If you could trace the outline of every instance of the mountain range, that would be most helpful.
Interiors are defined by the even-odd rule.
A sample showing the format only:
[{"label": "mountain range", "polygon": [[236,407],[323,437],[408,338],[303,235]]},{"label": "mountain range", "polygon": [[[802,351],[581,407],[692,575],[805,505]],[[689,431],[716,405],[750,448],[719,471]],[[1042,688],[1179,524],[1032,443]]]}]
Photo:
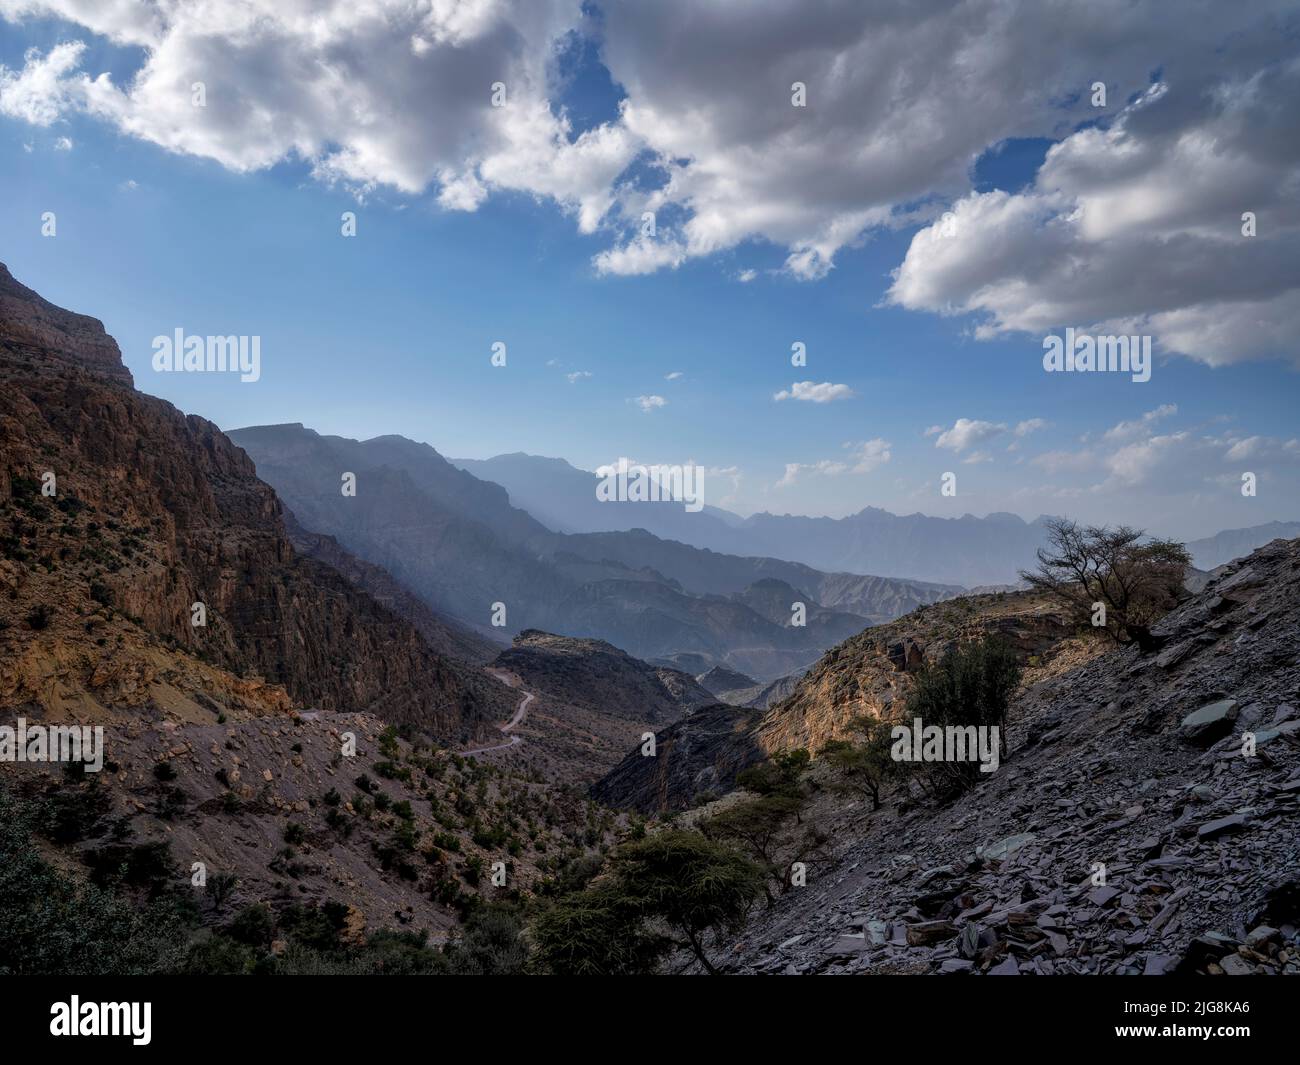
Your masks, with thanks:
[{"label": "mountain range", "polygon": [[[618,532],[556,532],[513,502],[506,489],[451,464],[430,446],[392,435],[364,441],[322,435],[298,423],[232,430],[228,436],[254,460],[259,476],[272,485],[303,528],[335,538],[346,550],[381,568],[431,607],[480,632],[513,635],[529,629],[604,640],[647,660],[691,652],[768,682],[806,667],[825,649],[868,624],[961,592],[958,586],[843,573],[825,573],[799,563],[721,553],[655,535],[640,527]],[[343,482],[347,474],[355,478],[356,496],[344,495]],[[638,511],[660,511],[659,504],[637,504]]]},{"label": "mountain range", "polygon": [[[1016,584],[1020,570],[1034,568],[1036,550],[1046,544],[1046,516],[1028,522],[1009,512],[947,519],[917,514],[897,515],[873,506],[841,519],[760,513],[744,518],[712,505],[690,513],[678,501],[653,504],[597,501],[594,489],[597,474],[578,469],[562,459],[512,453],[483,460],[453,459],[452,464],[504,487],[513,502],[556,531],[579,533],[620,532],[640,527],[661,538],[724,554],[765,557],[799,563],[829,573],[876,574],[973,588]],[[1194,565],[1207,571],[1275,539],[1300,535],[1300,522],[1272,522],[1188,542]],[[824,590],[820,600],[824,605],[855,609]],[[899,616],[905,609],[873,612],[877,621]]]}]

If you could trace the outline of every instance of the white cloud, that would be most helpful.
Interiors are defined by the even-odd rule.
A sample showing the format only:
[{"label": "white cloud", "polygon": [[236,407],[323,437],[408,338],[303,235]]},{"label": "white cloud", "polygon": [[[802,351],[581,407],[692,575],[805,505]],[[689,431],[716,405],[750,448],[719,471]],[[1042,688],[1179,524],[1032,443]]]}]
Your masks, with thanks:
[{"label": "white cloud", "polygon": [[868,473],[889,462],[892,456],[890,442],[880,438],[875,438],[864,442],[853,444],[846,444],[845,447],[851,449],[854,458],[853,473]]},{"label": "white cloud", "polygon": [[983,443],[1005,432],[1007,428],[1004,424],[998,424],[985,421],[962,418],[958,418],[950,429],[944,430],[937,426],[932,427],[925,432],[927,436],[937,434],[936,447],[948,449],[959,453],[970,447]]},{"label": "white cloud", "polygon": [[680,371],[675,371],[665,375],[665,380],[670,381],[678,380],[684,377],[684,373]]},{"label": "white cloud", "polygon": [[838,400],[852,398],[855,394],[848,385],[825,382],[816,383],[811,381],[795,382],[789,390],[783,390],[774,394],[773,399],[778,402],[791,399],[816,403],[826,403]]},{"label": "white cloud", "polygon": [[833,460],[821,460],[814,463],[805,464],[795,463],[786,463],[784,475],[774,484],[776,488],[791,487],[806,473],[830,476],[838,475],[848,471],[851,467],[846,463]]},{"label": "white cloud", "polygon": [[1190,433],[1185,431],[1171,434],[1152,436],[1144,440],[1125,445],[1106,458],[1105,463],[1113,480],[1127,487],[1138,486],[1157,478],[1161,471],[1167,467],[1170,457],[1178,453],[1192,437]]},{"label": "white cloud", "polygon": [[1155,424],[1176,414],[1178,410],[1176,404],[1163,404],[1158,407],[1144,413],[1139,419],[1119,422],[1104,433],[1103,438],[1111,442],[1127,440],[1139,436],[1146,435]]},{"label": "white cloud", "polygon": [[[86,47],[80,40],[58,45],[45,56],[28,52],[22,72],[0,71],[0,110],[45,126],[74,108],[102,118],[124,132],[181,153],[209,158],[234,171],[258,170],[294,157],[309,162],[318,178],[364,189],[383,184],[413,195],[432,187],[446,209],[474,210],[494,191],[516,191],[552,200],[574,215],[582,232],[593,232],[614,202],[615,181],[640,148],[622,123],[607,123],[577,135],[563,111],[552,107],[550,71],[558,41],[581,22],[581,9],[567,0],[473,0],[411,4],[398,0],[326,0],[308,5],[269,0],[215,0],[202,4],[86,4],[71,0],[0,0],[0,13],[8,19],[54,14],[100,35],[144,49],[144,65],[121,85],[109,74],[80,73]],[[206,107],[193,107],[191,86],[200,80],[206,88]],[[506,105],[491,107],[492,84],[505,84]]]},{"label": "white cloud", "polygon": [[847,473],[867,474],[889,462],[892,456],[890,443],[882,438],[876,438],[866,441],[845,443],[843,447],[850,452],[849,461],[826,459],[811,463],[786,463],[783,476],[774,484],[776,488],[790,487],[806,475],[836,476]]},{"label": "white cloud", "polygon": [[661,243],[652,240],[638,239],[623,245],[599,253],[592,259],[598,273],[604,275],[634,276],[653,273],[665,267],[677,268],[688,257],[683,246],[675,242]]},{"label": "white cloud", "polygon": [[644,413],[648,413],[655,409],[664,407],[668,404],[664,397],[657,395],[643,395],[637,397],[633,400],[640,408]]},{"label": "white cloud", "polygon": [[[1300,119],[1284,102],[1300,97],[1300,59],[1273,55],[1262,37],[1244,30],[1242,42],[1224,49],[1221,64],[1172,64],[1164,82],[1148,90],[1110,125],[1082,128],[1051,148],[1032,185],[1016,194],[999,191],[968,195],[953,206],[951,227],[931,226],[916,234],[889,292],[892,302],[910,309],[977,315],[980,338],[1013,332],[1040,334],[1067,326],[1128,335],[1152,335],[1160,348],[1216,366],[1251,358],[1283,356],[1300,363],[1300,271],[1294,249],[1300,237]],[[1243,211],[1256,215],[1257,236],[1243,236]]]},{"label": "white cloud", "polygon": [[566,377],[571,384],[584,379],[591,378],[593,374],[587,371],[576,371],[567,374]]},{"label": "white cloud", "polygon": [[[0,15],[9,20],[50,16],[143,53],[143,66],[120,81],[96,68],[82,73],[83,42],[69,41],[3,75],[3,111],[46,126],[74,108],[98,116],[127,134],[243,172],[303,158],[321,179],[434,194],[447,209],[474,210],[497,191],[515,191],[557,202],[588,232],[611,224],[623,239],[594,258],[598,272],[641,274],[760,239],[785,249],[785,271],[804,280],[824,276],[840,251],[877,227],[897,225],[969,191],[972,160],[1011,137],[1057,137],[1083,120],[1109,116],[1089,108],[1085,88],[1100,74],[1119,105],[1161,68],[1193,117],[1204,99],[1228,117],[1199,140],[1160,144],[1134,121],[1118,139],[1104,128],[1076,134],[1077,148],[1060,154],[1061,179],[1025,194],[1043,221],[1057,217],[1057,202],[1039,202],[1055,190],[1090,207],[1079,240],[1100,240],[1096,219],[1111,214],[1113,227],[1143,226],[1157,216],[1196,213],[1215,198],[1259,210],[1278,239],[1292,198],[1288,88],[1278,72],[1250,87],[1249,75],[1287,58],[1288,39],[1274,19],[1290,10],[1289,0],[1263,0],[1244,14],[1240,5],[1206,2],[1176,20],[1159,0],[964,0],[938,4],[864,4],[855,0],[755,5],[687,0],[605,0],[592,20],[577,0],[313,0],[208,0],[201,4],[71,0],[0,0]],[[612,80],[627,92],[616,118],[579,134],[556,101],[555,52],[568,33],[593,28]],[[1217,320],[1193,303],[1162,308],[1161,336],[1203,338]],[[984,297],[938,289],[993,312],[1010,329],[1034,307],[996,286]],[[1231,331],[1249,325],[1248,304],[1269,312],[1279,293],[1238,292]],[[634,235],[643,211],[665,209],[674,222],[652,243]],[[1254,146],[1234,137],[1233,114],[1264,116]],[[659,187],[623,179],[637,157],[664,177]],[[1079,174],[1097,151],[1113,157],[1086,188]],[[1060,271],[1027,282],[1058,295]],[[191,107],[190,85],[205,81],[208,106]],[[808,107],[790,106],[794,81],[807,84]],[[506,85],[507,106],[488,106],[494,81]],[[1239,89],[1214,97],[1216,81]],[[1125,153],[1142,148],[1136,167]]]},{"label": "white cloud", "polygon": [[1015,427],[1014,432],[1017,437],[1023,437],[1048,427],[1049,423],[1045,420],[1041,418],[1032,418],[1019,422]]},{"label": "white cloud", "polygon": [[35,49],[29,49],[24,56],[24,67],[18,72],[0,66],[0,113],[39,126],[48,126],[57,121],[73,104],[77,86],[67,79],[80,64],[85,48],[84,42],[67,42],[54,46],[45,56]]}]

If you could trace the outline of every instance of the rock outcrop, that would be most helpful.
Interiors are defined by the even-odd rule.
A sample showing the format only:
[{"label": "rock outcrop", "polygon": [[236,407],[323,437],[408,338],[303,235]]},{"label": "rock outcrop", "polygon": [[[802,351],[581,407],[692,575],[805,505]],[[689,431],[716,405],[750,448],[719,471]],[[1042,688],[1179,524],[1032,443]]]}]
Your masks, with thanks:
[{"label": "rock outcrop", "polygon": [[722,794],[733,787],[737,773],[767,757],[753,736],[762,712],[754,709],[718,704],[699,709],[685,719],[656,733],[654,754],[643,753],[641,746],[631,751],[589,791],[594,799],[612,808],[635,810],[644,814],[659,814],[685,809],[702,796]]}]

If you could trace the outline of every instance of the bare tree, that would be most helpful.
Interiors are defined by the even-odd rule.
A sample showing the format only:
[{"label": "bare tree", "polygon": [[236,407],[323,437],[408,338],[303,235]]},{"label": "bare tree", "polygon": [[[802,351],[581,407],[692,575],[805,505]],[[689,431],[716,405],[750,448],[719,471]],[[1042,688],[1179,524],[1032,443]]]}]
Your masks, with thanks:
[{"label": "bare tree", "polygon": [[1146,538],[1144,531],[1121,525],[1116,528],[1079,525],[1071,520],[1053,519],[1047,523],[1050,546],[1037,550],[1038,572],[1021,571],[1020,577],[1034,588],[1048,592],[1066,604],[1079,620],[1104,628],[1117,643],[1136,642],[1144,653],[1156,650],[1163,642],[1151,634],[1150,626],[1177,603],[1183,592],[1183,580],[1191,558],[1182,543]]}]

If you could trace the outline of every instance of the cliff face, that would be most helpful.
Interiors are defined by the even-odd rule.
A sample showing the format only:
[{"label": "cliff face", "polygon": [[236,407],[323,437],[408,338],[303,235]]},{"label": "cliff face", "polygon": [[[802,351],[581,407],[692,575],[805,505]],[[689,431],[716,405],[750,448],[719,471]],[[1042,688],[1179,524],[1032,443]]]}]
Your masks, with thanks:
[{"label": "cliff face", "polygon": [[[96,683],[102,676],[132,672],[134,705],[150,704],[158,678],[188,668],[195,659],[240,678],[282,688],[288,700],[326,710],[368,710],[389,721],[415,723],[443,737],[473,734],[495,714],[482,695],[466,684],[452,663],[435,653],[414,626],[361,592],[331,567],[294,552],[276,493],[256,477],[253,463],[215,425],[134,390],[116,345],[95,320],[57,309],[17,283],[0,266],[0,567],[9,594],[0,606],[8,623],[0,632],[7,667],[0,677],[0,702],[60,713],[116,705],[121,694]],[[206,626],[191,625],[194,603],[205,604]],[[55,494],[41,492],[51,473]]]},{"label": "cliff face", "polygon": [[697,711],[658,733],[658,757],[642,757],[639,748],[631,751],[590,793],[602,803],[653,813],[686,809],[700,792],[731,790],[738,772],[773,753],[804,748],[815,754],[831,740],[847,737],[849,722],[858,715],[881,716],[907,694],[915,671],[926,660],[939,659],[952,644],[991,633],[1008,643],[1028,666],[1025,680],[1035,681],[1077,664],[1100,649],[1096,644],[1079,645],[1069,639],[1073,628],[1051,601],[1032,593],[994,593],[935,603],[918,609],[904,618],[866,630],[830,650],[803,677],[787,677],[743,700],[743,706],[713,707]]},{"label": "cliff face", "polygon": [[1024,591],[966,597],[922,607],[903,618],[864,631],[827,652],[784,700],[773,702],[759,729],[759,741],[768,752],[806,747],[814,753],[832,739],[844,738],[846,726],[857,715],[879,717],[907,695],[914,672],[926,661],[938,661],[954,643],[993,634],[1016,651],[1022,663],[1045,656],[1072,633],[1073,627],[1060,608],[1041,595]]},{"label": "cliff face", "polygon": [[41,354],[46,362],[54,361],[91,370],[112,380],[131,386],[133,377],[123,364],[117,344],[105,331],[99,320],[56,307],[14,279],[4,264],[0,264],[0,343],[14,353]]}]

